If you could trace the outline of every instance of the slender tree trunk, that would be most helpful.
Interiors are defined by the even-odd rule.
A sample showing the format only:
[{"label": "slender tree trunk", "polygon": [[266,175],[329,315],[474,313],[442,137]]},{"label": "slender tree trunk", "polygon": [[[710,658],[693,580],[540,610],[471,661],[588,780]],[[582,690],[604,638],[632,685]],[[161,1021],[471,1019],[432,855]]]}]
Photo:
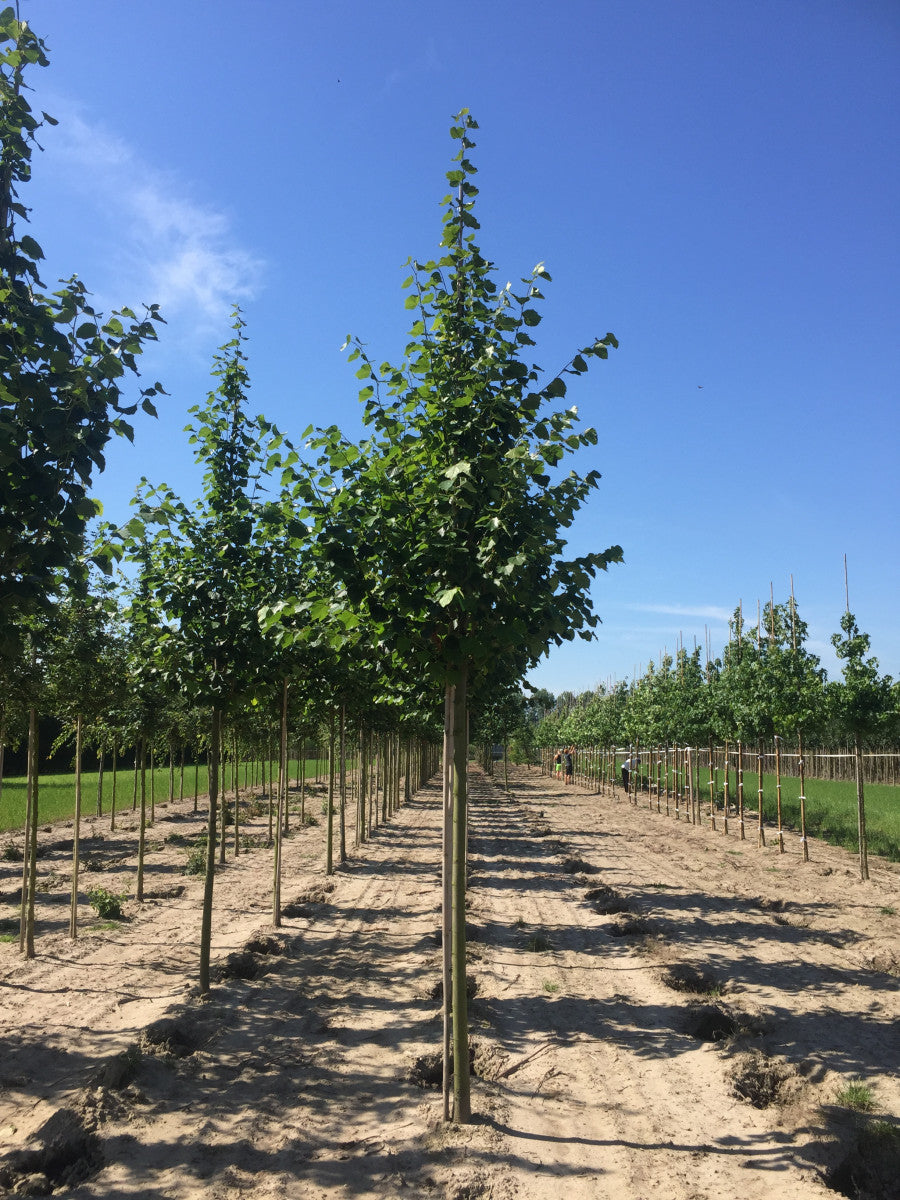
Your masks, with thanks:
[{"label": "slender tree trunk", "polygon": [[368,765],[366,753],[366,733],[361,729],[358,736],[359,776],[359,784],[357,796],[357,845],[363,844],[367,837],[366,821],[367,807],[367,779]]},{"label": "slender tree trunk", "polygon": [[140,743],[139,756],[140,798],[139,841],[138,850],[138,863],[136,889],[136,898],[137,902],[143,902],[144,861],[146,840],[146,739],[142,738]]},{"label": "slender tree trunk", "polygon": [[855,736],[855,767],[858,813],[858,831],[860,876],[863,881],[870,879],[867,856],[867,842],[863,771],[860,736],[857,732]]},{"label": "slender tree trunk", "polygon": [[75,807],[73,837],[73,857],[70,908],[70,920],[69,935],[73,940],[77,938],[78,926],[77,922],[80,839],[80,825],[82,802],[82,739],[83,723],[82,716],[79,712],[76,718],[75,783]]},{"label": "slender tree trunk", "polygon": [[737,775],[738,805],[739,835],[741,841],[746,840],[744,816],[744,789],[743,766],[743,743],[738,740],[737,745],[738,762]]},{"label": "slender tree trunk", "polygon": [[301,827],[305,827],[306,817],[305,807],[306,803],[306,745],[305,738],[301,736],[299,748],[300,790],[300,821]]},{"label": "slender tree trunk", "polygon": [[223,717],[220,710],[218,732],[219,741],[216,746],[215,751],[217,758],[217,785],[220,795],[220,801],[219,805],[221,812],[220,824],[221,830],[218,846],[218,860],[220,865],[225,865],[226,841],[227,801],[227,790],[225,784],[225,764],[223,752]]},{"label": "slender tree trunk", "polygon": [[217,810],[219,791],[219,764],[222,711],[215,707],[212,712],[210,749],[208,757],[209,793],[209,811],[208,815],[206,869],[201,924],[199,980],[201,994],[207,994],[210,989],[210,958],[214,879],[216,860]]},{"label": "slender tree trunk", "polygon": [[330,711],[329,726],[328,777],[327,795],[326,874],[330,876],[334,873],[333,858],[333,829],[335,777],[335,713],[333,707]]},{"label": "slender tree trunk", "polygon": [[451,1118],[452,1070],[452,1037],[451,1014],[452,982],[452,934],[453,794],[453,704],[454,688],[448,683],[445,688],[445,698],[442,773],[443,790],[442,857],[442,987],[443,1009],[443,1119],[448,1122]]},{"label": "slender tree trunk", "polygon": [[150,824],[155,825],[155,755],[153,743],[151,741],[150,748]]},{"label": "slender tree trunk", "polygon": [[97,818],[102,817],[103,785],[104,779],[105,751],[102,744],[99,749],[98,764],[98,776],[97,791],[96,814]]},{"label": "slender tree trunk", "polygon": [[804,863],[809,861],[809,853],[806,826],[805,766],[802,730],[798,730],[798,769],[800,793],[799,797],[800,813],[802,854]]},{"label": "slender tree trunk", "polygon": [[453,750],[454,772],[453,776],[452,919],[452,974],[454,1098],[453,1113],[455,1121],[467,1125],[471,1119],[466,971],[466,914],[465,910],[467,865],[467,668],[463,666],[460,679],[454,688],[453,709]]},{"label": "slender tree trunk", "polygon": [[778,834],[779,852],[784,854],[784,845],[782,811],[781,759],[781,738],[776,735],[775,740],[775,766],[776,788],[777,828]]},{"label": "slender tree trunk", "polygon": [[339,829],[339,860],[342,865],[347,862],[346,833],[346,757],[345,753],[346,715],[345,707],[342,703],[340,713],[339,736],[339,786],[340,806]]},{"label": "slender tree trunk", "polygon": [[757,848],[765,848],[764,811],[763,756],[763,742],[761,738],[758,741],[757,759],[758,757],[758,819]]},{"label": "slender tree trunk", "polygon": [[184,797],[185,756],[185,746],[183,741],[180,746],[180,763],[179,786],[179,802],[183,801]]},{"label": "slender tree trunk", "polygon": [[716,830],[715,803],[714,753],[714,748],[711,740],[709,746],[709,792],[710,814],[710,829]]},{"label": "slender tree trunk", "polygon": [[275,927],[281,927],[281,880],[283,831],[284,827],[282,807],[286,803],[287,744],[288,680],[284,678],[282,690],[281,726],[280,735],[280,763],[277,820],[276,827],[274,861],[273,904],[273,923]]},{"label": "slender tree trunk", "polygon": [[116,826],[117,773],[117,744],[114,739],[112,750],[112,788],[110,818],[110,830],[115,832]]},{"label": "slender tree trunk", "polygon": [[388,745],[388,734],[385,733],[382,739],[382,749],[380,749],[380,762],[382,762],[382,825],[388,818],[388,805],[390,802],[390,766],[389,768],[390,757]]},{"label": "slender tree trunk", "polygon": [[235,859],[240,855],[240,804],[239,781],[238,742],[236,730],[232,737],[233,766],[232,775],[234,787],[234,853]]},{"label": "slender tree trunk", "polygon": [[29,728],[28,733],[26,821],[21,900],[20,927],[20,948],[28,959],[35,957],[34,932],[34,897],[36,881],[37,834],[38,830],[38,735],[36,710],[33,706],[29,711]]}]

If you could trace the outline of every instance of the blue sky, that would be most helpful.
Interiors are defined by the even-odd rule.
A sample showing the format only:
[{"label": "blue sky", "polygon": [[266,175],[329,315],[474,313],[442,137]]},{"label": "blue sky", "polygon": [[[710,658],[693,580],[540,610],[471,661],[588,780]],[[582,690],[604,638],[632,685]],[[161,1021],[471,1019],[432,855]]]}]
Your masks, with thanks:
[{"label": "blue sky", "polygon": [[193,0],[174,6],[104,0],[21,0],[21,13],[49,46],[51,66],[31,75],[34,105],[56,115],[23,196],[48,259],[45,283],[78,272],[103,308],[158,302],[169,323],[143,371],[170,391],[157,420],[140,420],[134,447],[115,445],[95,489],[111,519],[123,518],[139,476],[170,483],[189,501],[199,489],[183,425],[209,389],[211,357],[228,336],[231,304],[240,302],[248,325],[252,407],[297,435],[311,422],[358,432],[357,381],[339,349],[349,331],[365,340],[376,360],[399,358],[409,323],[400,288],[407,257],[428,258],[437,252],[452,113],[467,105],[478,121],[480,245],[504,284],[544,261],[552,276],[533,360],[553,372],[593,336],[614,331],[621,347],[569,391],[600,443],[575,464],[604,476],[569,540],[575,553],[621,543],[626,560],[597,581],[600,638],[555,650],[531,678],[557,692],[627,677],[679,641],[722,649],[731,610],[789,596],[791,574],[812,647],[835,673],[830,641],[844,606],[843,555],[848,556],[851,605],[885,671],[900,675],[898,512],[900,201],[900,9],[895,0],[573,0],[553,6],[534,0],[463,0],[445,10],[415,3]]}]

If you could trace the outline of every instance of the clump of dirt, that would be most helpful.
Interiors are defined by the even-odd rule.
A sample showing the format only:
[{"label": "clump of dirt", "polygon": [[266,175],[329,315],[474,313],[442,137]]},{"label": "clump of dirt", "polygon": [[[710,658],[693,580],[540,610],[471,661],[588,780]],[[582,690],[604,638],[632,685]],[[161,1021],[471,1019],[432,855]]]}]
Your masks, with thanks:
[{"label": "clump of dirt", "polygon": [[0,1164],[0,1185],[19,1195],[44,1196],[62,1189],[74,1187],[95,1175],[104,1164],[100,1140],[95,1133],[95,1117],[75,1107],[61,1109],[53,1114],[35,1136],[36,1147],[10,1152]]},{"label": "clump of dirt", "polygon": [[275,935],[261,932],[250,938],[244,945],[244,952],[266,956],[279,956],[287,953],[287,939]]},{"label": "clump of dirt", "polygon": [[757,897],[749,902],[753,904],[761,911],[776,913],[780,913],[784,911],[785,907],[785,903],[783,899],[777,898]]},{"label": "clump of dirt", "polygon": [[874,953],[869,958],[872,970],[887,974],[896,978],[900,977],[900,956],[892,950],[885,948]]},{"label": "clump of dirt", "polygon": [[270,965],[265,960],[265,956],[260,956],[247,949],[241,949],[234,952],[216,968],[216,979],[259,979],[270,971]]},{"label": "clump of dirt", "polygon": [[[435,1051],[418,1056],[413,1062],[408,1072],[408,1077],[413,1084],[421,1088],[438,1089],[442,1087],[443,1079],[443,1052]],[[472,1039],[469,1044],[469,1060],[470,1072],[475,1075],[481,1075],[480,1065],[495,1062],[497,1055],[492,1049],[483,1045],[478,1040]],[[451,1054],[450,1069],[451,1077],[453,1073],[453,1063]],[[495,1073],[499,1068],[494,1066]]]},{"label": "clump of dirt", "polygon": [[446,1200],[492,1200],[495,1194],[493,1186],[485,1175],[480,1172],[476,1172],[464,1178],[454,1178],[448,1183],[445,1193]]},{"label": "clump of dirt", "polygon": [[711,1042],[728,1040],[736,1036],[740,1030],[739,1023],[729,1010],[720,1005],[694,1005],[688,1010],[686,1028],[689,1035],[700,1041]]},{"label": "clump of dirt", "polygon": [[852,1200],[896,1200],[900,1192],[900,1128],[886,1121],[873,1121],[860,1129],[848,1154],[825,1181],[832,1190]]},{"label": "clump of dirt", "polygon": [[651,930],[650,924],[643,918],[636,916],[626,916],[622,915],[607,930],[611,937],[622,938],[642,936],[648,934]]},{"label": "clump of dirt", "polygon": [[167,1055],[177,1058],[189,1057],[199,1049],[205,1039],[195,1024],[185,1017],[180,1018],[163,1018],[149,1025],[142,1033],[139,1045],[143,1052],[159,1055]]},{"label": "clump of dirt", "polygon": [[335,881],[327,879],[322,882],[308,888],[288,904],[282,907],[282,915],[289,918],[304,917],[315,915],[317,911],[316,907],[327,903],[328,897],[335,889]]},{"label": "clump of dirt", "polygon": [[584,899],[590,901],[599,901],[609,897],[617,897],[621,895],[613,888],[608,885],[602,885],[589,889],[584,892]]},{"label": "clump of dirt", "polygon": [[430,1052],[416,1057],[409,1070],[409,1079],[416,1086],[421,1088],[436,1089],[441,1088],[443,1079],[443,1058],[441,1053],[435,1052]]},{"label": "clump of dirt", "polygon": [[186,890],[185,885],[180,884],[176,884],[165,887],[144,890],[144,900],[159,900],[180,898]]},{"label": "clump of dirt", "polygon": [[114,1090],[120,1090],[132,1081],[140,1066],[141,1058],[141,1050],[139,1044],[135,1043],[127,1049],[111,1057],[92,1077],[92,1084],[96,1087]]},{"label": "clump of dirt", "polygon": [[735,1094],[742,1099],[747,1101],[755,1108],[762,1109],[777,1103],[782,1097],[785,1084],[796,1076],[796,1069],[782,1061],[771,1058],[760,1051],[752,1051],[738,1059],[731,1073],[731,1079]]},{"label": "clump of dirt", "polygon": [[472,1047],[472,1066],[475,1074],[486,1080],[495,1080],[501,1078],[508,1062],[508,1056],[492,1044],[475,1042]]},{"label": "clump of dirt", "polygon": [[[474,998],[478,991],[478,984],[477,980],[473,975],[466,974],[466,995],[469,1000]],[[430,999],[439,1001],[443,1001],[443,979],[439,978],[431,988],[428,994]],[[452,994],[451,996],[451,1007],[452,1005]]]},{"label": "clump of dirt", "polygon": [[532,837],[543,838],[547,836],[551,833],[551,826],[545,822],[538,821],[533,824],[530,831]]},{"label": "clump of dirt", "polygon": [[628,901],[620,895],[613,893],[613,894],[599,900],[594,904],[594,910],[601,915],[609,915],[630,913],[631,909]]},{"label": "clump of dirt", "polygon": [[597,874],[599,869],[595,866],[578,857],[567,857],[563,862],[562,867],[563,871],[570,874],[584,874],[588,875]]},{"label": "clump of dirt", "polygon": [[713,975],[687,963],[678,963],[664,969],[660,976],[662,983],[673,990],[686,993],[699,994],[708,994],[712,992],[719,992],[723,990],[722,986]]}]

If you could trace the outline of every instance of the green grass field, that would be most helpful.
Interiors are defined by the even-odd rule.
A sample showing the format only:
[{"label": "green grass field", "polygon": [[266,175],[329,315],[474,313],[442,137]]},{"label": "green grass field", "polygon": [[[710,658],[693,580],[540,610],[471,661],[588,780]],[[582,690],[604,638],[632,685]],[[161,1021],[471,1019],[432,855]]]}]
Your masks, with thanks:
[{"label": "green grass field", "polygon": [[[807,833],[852,851],[858,850],[856,787],[853,782],[807,779],[805,783]],[[900,787],[867,783],[865,787],[866,822],[869,852],[900,862]],[[784,828],[800,830],[799,778],[782,776],[782,817]],[[766,823],[775,824],[777,817],[775,775],[763,774],[763,812]],[[754,772],[744,771],[744,806],[757,812],[758,775]],[[709,774],[705,769],[700,771],[701,796],[708,812]],[[737,803],[737,772],[731,771],[729,778],[729,800],[732,807]],[[723,798],[723,773],[719,770],[717,797],[720,806]]]},{"label": "green grass field", "polygon": [[[39,817],[41,824],[72,818],[75,810],[74,773],[41,776],[39,780]],[[24,824],[26,800],[26,781],[23,776],[3,779],[0,797],[0,832],[20,829]],[[131,809],[133,800],[134,772],[130,768],[117,771],[115,804],[117,813]],[[97,771],[82,775],[82,819],[88,819],[96,813],[98,780]],[[152,780],[156,805],[166,803],[169,798],[170,777],[168,767],[156,767]],[[113,778],[111,770],[104,771],[102,809],[104,816],[109,813],[113,798]],[[184,774],[184,798],[189,799],[194,796],[195,770],[193,765],[187,765]],[[201,796],[208,790],[206,765],[200,765],[197,775],[197,788]],[[317,760],[307,759],[304,764],[307,779],[316,777]],[[174,781],[174,799],[179,799],[180,771],[176,765]],[[295,758],[290,765],[290,779],[298,778],[298,763]],[[230,788],[232,776],[227,763],[223,785]],[[147,771],[147,803],[150,804],[151,773]],[[240,774],[240,787],[245,787],[245,775],[242,767]],[[319,770],[324,771],[328,764],[319,761]],[[273,768],[277,777],[277,763]]]}]

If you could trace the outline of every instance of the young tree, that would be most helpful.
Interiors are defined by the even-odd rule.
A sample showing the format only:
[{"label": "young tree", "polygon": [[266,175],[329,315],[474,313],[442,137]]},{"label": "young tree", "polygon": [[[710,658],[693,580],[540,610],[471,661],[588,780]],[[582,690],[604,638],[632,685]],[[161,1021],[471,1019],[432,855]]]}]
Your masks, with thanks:
[{"label": "young tree", "polygon": [[831,639],[837,655],[843,662],[843,681],[830,683],[828,687],[829,708],[840,726],[853,741],[855,752],[858,811],[859,860],[861,880],[869,879],[864,792],[861,757],[863,747],[877,739],[896,718],[896,695],[891,677],[880,675],[877,657],[867,657],[870,646],[869,635],[860,631],[854,616],[848,609],[841,618],[841,634],[835,633]]},{"label": "young tree", "polygon": [[[24,71],[31,66],[48,64],[44,45],[8,6],[0,14],[0,139],[0,424],[4,430],[0,445],[0,639],[9,635],[15,621],[46,601],[83,551],[85,525],[99,507],[87,494],[93,472],[103,470],[105,446],[113,435],[134,436],[126,419],[139,405],[122,403],[122,385],[127,372],[137,375],[137,360],[145,342],[156,338],[157,306],[151,306],[142,320],[126,307],[106,320],[91,307],[85,285],[74,276],[51,296],[43,294],[39,271],[42,249],[30,235],[17,236],[15,221],[29,219],[18,190],[30,178],[32,152],[41,125],[57,123],[45,113],[36,118],[25,96]],[[140,407],[155,416],[152,398],[163,390],[158,383],[140,391]]]},{"label": "young tree", "polygon": [[589,639],[597,622],[588,589],[596,572],[623,557],[618,546],[565,561],[562,533],[599,480],[597,471],[553,477],[565,454],[597,442],[595,430],[577,431],[577,410],[546,411],[567,394],[567,377],[584,375],[591,359],[606,358],[617,339],[610,333],[584,347],[550,380],[542,383],[540,368],[520,360],[541,318],[537,307],[549,275],[540,263],[519,287],[496,288],[491,267],[475,243],[475,168],[469,159],[475,120],[463,109],[450,132],[461,148],[447,177],[456,194],[446,197],[441,259],[423,264],[413,261],[405,306],[416,315],[402,365],[375,367],[359,341],[347,340],[364,386],[359,396],[374,434],[362,448],[351,445],[333,428],[316,441],[321,453],[319,477],[299,490],[317,521],[317,549],[343,581],[349,601],[363,606],[385,645],[405,657],[417,657],[445,692],[447,744],[453,746],[452,803],[448,804],[451,898],[447,900],[452,968],[453,1047],[454,1115],[461,1123],[470,1120],[467,1009],[465,986],[466,766],[468,699],[499,666],[515,680],[549,648],[578,634]]},{"label": "young tree", "polygon": [[139,515],[126,530],[132,540],[142,537],[145,524],[158,526],[152,545],[150,588],[169,624],[160,627],[167,673],[185,689],[191,702],[209,711],[209,812],[206,873],[200,945],[200,988],[207,993],[210,985],[209,965],[223,718],[253,688],[265,654],[257,613],[266,596],[265,548],[268,540],[264,506],[258,493],[267,460],[280,436],[262,418],[250,419],[245,410],[249,382],[243,350],[243,322],[236,312],[233,324],[234,335],[216,357],[212,373],[220,382],[204,404],[191,409],[196,419],[190,438],[203,471],[203,501],[189,509],[164,485],[141,493]]}]

